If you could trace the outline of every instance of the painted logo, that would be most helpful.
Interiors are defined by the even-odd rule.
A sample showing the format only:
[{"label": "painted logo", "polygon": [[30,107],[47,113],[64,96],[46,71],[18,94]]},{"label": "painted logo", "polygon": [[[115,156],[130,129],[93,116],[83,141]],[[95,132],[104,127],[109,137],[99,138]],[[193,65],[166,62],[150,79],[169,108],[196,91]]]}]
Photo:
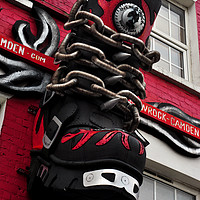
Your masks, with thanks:
[{"label": "painted logo", "polygon": [[146,19],[144,13],[141,8],[136,5],[132,3],[125,3],[121,5],[119,5],[114,14],[114,22],[117,30],[120,32],[128,34],[132,36],[137,36],[141,35],[142,31],[144,30]]}]

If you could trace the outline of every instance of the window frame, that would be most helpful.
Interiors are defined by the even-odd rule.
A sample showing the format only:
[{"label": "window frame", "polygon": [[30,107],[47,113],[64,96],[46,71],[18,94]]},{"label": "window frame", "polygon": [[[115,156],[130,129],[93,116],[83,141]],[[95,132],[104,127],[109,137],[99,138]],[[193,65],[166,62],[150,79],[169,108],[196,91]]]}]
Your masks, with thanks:
[{"label": "window frame", "polygon": [[[169,38],[169,35],[166,34],[162,32],[154,26],[152,31],[157,33],[165,38],[165,39],[170,41],[176,44],[179,44],[177,45],[183,47],[181,48],[186,48],[187,50],[188,46],[187,43],[188,45],[187,36],[186,39],[186,44],[184,44],[184,43],[177,40],[172,37]],[[186,36],[188,35],[187,31],[188,27],[187,29],[188,25],[188,14],[187,7],[183,6],[184,5],[179,4],[175,1],[171,0],[164,0],[167,1],[170,3],[183,10],[185,15],[184,14],[185,20],[185,26]]]},{"label": "window frame", "polygon": [[[183,67],[184,73],[183,71],[184,75],[184,78],[174,74],[171,72],[166,70],[161,69],[161,70],[159,68],[156,63],[153,67],[153,69],[154,69],[158,71],[162,71],[166,74],[168,74],[170,77],[170,74],[173,74],[173,75],[186,80],[189,80],[188,65],[189,65],[188,61],[187,57],[188,59],[188,47],[181,48],[180,45],[178,46],[171,42],[172,41],[167,40],[163,40],[163,38],[159,35],[158,35],[153,32],[152,31],[151,36],[154,38],[152,39],[156,39],[162,42],[167,45],[169,45],[169,47],[173,48],[179,51],[183,54],[183,61],[184,65]],[[153,41],[153,49],[155,49],[155,46],[154,48],[155,43]],[[171,51],[169,54],[171,58]],[[172,64],[171,61],[168,63]]]},{"label": "window frame", "polygon": [[[184,50],[183,54],[184,64],[187,66],[184,66],[185,74],[185,78],[183,78],[168,71],[167,70],[159,69],[157,65],[155,64],[154,64],[152,69],[152,73],[174,84],[175,84],[191,93],[196,95],[200,97],[200,82],[199,78],[200,76],[199,69],[200,65],[199,58],[199,47],[196,41],[198,41],[198,33],[197,26],[196,9],[195,4],[196,0],[186,0],[180,1],[176,0],[166,0],[176,6],[177,6],[185,11],[185,28],[186,28],[185,32],[186,36],[186,44],[184,44],[172,38],[170,38],[170,40],[168,35],[163,33],[160,31],[154,26],[151,33],[151,36],[165,43],[170,43],[170,46],[174,48],[182,51]],[[193,17],[194,19],[195,20],[190,20],[193,23],[189,23],[189,17]],[[195,39],[192,38],[194,37]]]},{"label": "window frame", "polygon": [[[156,198],[156,189],[155,184],[156,186],[157,182],[161,183],[173,188],[175,191],[175,197],[177,197],[177,190],[178,190],[193,196],[196,197],[193,199],[198,200],[200,200],[200,195],[199,191],[195,188],[191,188],[191,187],[183,183],[179,183],[167,178],[163,176],[158,175],[145,170],[143,176],[150,179],[154,182],[153,189],[154,190],[153,193],[154,198],[152,199],[155,200]],[[143,199],[138,199],[141,200]],[[176,198],[175,200],[177,200]]]},{"label": "window frame", "polygon": [[[188,57],[190,54],[188,44],[189,44],[188,37],[188,19],[187,21],[188,15],[187,10],[184,6],[177,4],[177,3],[170,0],[165,0],[167,1],[171,4],[172,4],[178,7],[184,11],[185,24],[186,44],[183,43],[164,33],[158,29],[157,29],[155,25],[152,30],[151,35],[153,38],[158,39],[158,40],[183,53],[183,62],[184,78],[180,77],[181,78],[189,81],[189,77],[188,70],[190,66],[188,61],[189,61],[190,58]],[[164,74],[169,75],[167,76],[172,77],[171,74],[178,77],[180,76],[176,75],[169,71],[162,70]],[[158,67],[156,67],[156,63],[153,68],[158,71],[160,71]],[[171,57],[171,54],[170,55]]]}]

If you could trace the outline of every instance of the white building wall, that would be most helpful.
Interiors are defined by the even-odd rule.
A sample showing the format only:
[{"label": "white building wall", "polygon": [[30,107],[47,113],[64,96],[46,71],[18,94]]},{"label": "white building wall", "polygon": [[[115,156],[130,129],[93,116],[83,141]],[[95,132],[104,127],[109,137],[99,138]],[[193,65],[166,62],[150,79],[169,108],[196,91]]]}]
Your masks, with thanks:
[{"label": "white building wall", "polygon": [[140,130],[140,131],[145,138],[150,142],[150,145],[146,147],[147,155],[146,169],[166,178],[171,180],[174,182],[187,186],[192,189],[194,189],[195,196],[198,196],[197,200],[200,200],[200,157],[198,158],[193,158],[182,155],[178,153],[174,150],[166,143],[155,137]]}]

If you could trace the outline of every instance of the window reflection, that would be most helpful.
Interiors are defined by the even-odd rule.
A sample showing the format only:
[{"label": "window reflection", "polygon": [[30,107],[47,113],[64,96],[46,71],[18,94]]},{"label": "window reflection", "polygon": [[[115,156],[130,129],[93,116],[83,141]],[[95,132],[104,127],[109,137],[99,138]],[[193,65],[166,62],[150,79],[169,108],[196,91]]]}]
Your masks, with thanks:
[{"label": "window reflection", "polygon": [[185,11],[180,8],[176,6],[165,0],[162,0],[162,5],[157,18],[156,23],[155,25],[157,29],[169,36],[185,44],[186,44],[185,27]]},{"label": "window reflection", "polygon": [[194,200],[196,199],[195,196],[194,196],[176,188],[169,185],[165,183],[163,183],[155,179],[145,176],[144,179],[143,183],[140,189],[140,191],[139,200]]}]

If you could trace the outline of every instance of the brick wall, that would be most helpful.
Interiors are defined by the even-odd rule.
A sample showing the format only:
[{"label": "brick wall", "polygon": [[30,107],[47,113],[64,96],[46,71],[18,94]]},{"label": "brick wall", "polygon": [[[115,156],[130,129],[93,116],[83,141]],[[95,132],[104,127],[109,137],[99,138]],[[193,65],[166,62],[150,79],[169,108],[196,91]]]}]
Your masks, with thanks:
[{"label": "brick wall", "polygon": [[[16,7],[9,3],[4,0],[0,0],[0,6],[2,9],[0,13],[0,33],[8,37],[12,38],[12,34],[11,29],[12,31],[12,26],[15,22],[17,20],[27,20],[28,17],[30,19],[28,19],[32,24],[33,20],[33,19],[30,18],[28,14],[29,13],[25,11]],[[31,27],[35,35],[35,28]]]},{"label": "brick wall", "polygon": [[[26,177],[18,174],[17,171],[18,168],[26,169],[27,166],[30,166],[30,152],[32,145],[31,140],[34,117],[34,115],[28,113],[28,106],[33,105],[38,106],[40,100],[36,99],[17,98],[13,97],[7,101],[6,112],[3,125],[1,132],[0,139],[0,200],[25,200],[29,199],[26,189]],[[0,13],[0,33],[8,37],[13,39],[12,32],[12,27],[14,23],[18,20],[23,20],[28,21],[31,25],[31,30],[34,35],[36,35],[37,31],[34,18],[30,14],[30,13],[19,8],[9,3],[4,0],[0,0],[0,8],[3,8]],[[61,33],[62,40],[66,33],[63,28],[64,22],[56,21]]]},{"label": "brick wall", "polygon": [[38,100],[32,99],[27,99],[11,98],[7,103],[5,117],[1,133],[0,140],[0,200],[24,200],[28,199],[26,188],[26,177],[20,175],[16,172],[18,168],[26,169],[27,166],[30,166],[30,159],[31,141],[32,131],[33,125],[34,115],[28,113],[28,106],[33,105],[38,106]]},{"label": "brick wall", "polygon": [[149,73],[144,73],[145,75],[145,81],[147,85],[146,88],[147,98],[144,100],[147,102],[152,102],[169,103],[179,108],[191,116],[200,119],[200,112],[199,114],[200,106],[200,102],[199,97],[196,96],[173,84],[167,81],[166,81],[159,77]]},{"label": "brick wall", "polygon": [[[0,0],[0,8],[4,8],[0,11],[0,34],[2,34],[8,37],[13,39],[12,31],[12,27],[17,20],[23,20],[29,22],[31,26],[30,27],[33,34],[36,35],[37,33],[37,29],[34,17],[29,12],[19,8],[20,7],[15,6],[12,4],[4,0]],[[67,32],[63,27],[65,22],[66,21],[62,21],[55,19],[54,19],[56,22],[59,28],[61,37],[61,41],[63,40]]]},{"label": "brick wall", "polygon": [[[54,0],[46,0],[44,1],[50,5],[51,6],[52,4],[52,6],[62,10],[68,13],[70,12],[71,8],[76,0],[60,0],[62,1]],[[43,0],[38,0],[41,1]]]}]

